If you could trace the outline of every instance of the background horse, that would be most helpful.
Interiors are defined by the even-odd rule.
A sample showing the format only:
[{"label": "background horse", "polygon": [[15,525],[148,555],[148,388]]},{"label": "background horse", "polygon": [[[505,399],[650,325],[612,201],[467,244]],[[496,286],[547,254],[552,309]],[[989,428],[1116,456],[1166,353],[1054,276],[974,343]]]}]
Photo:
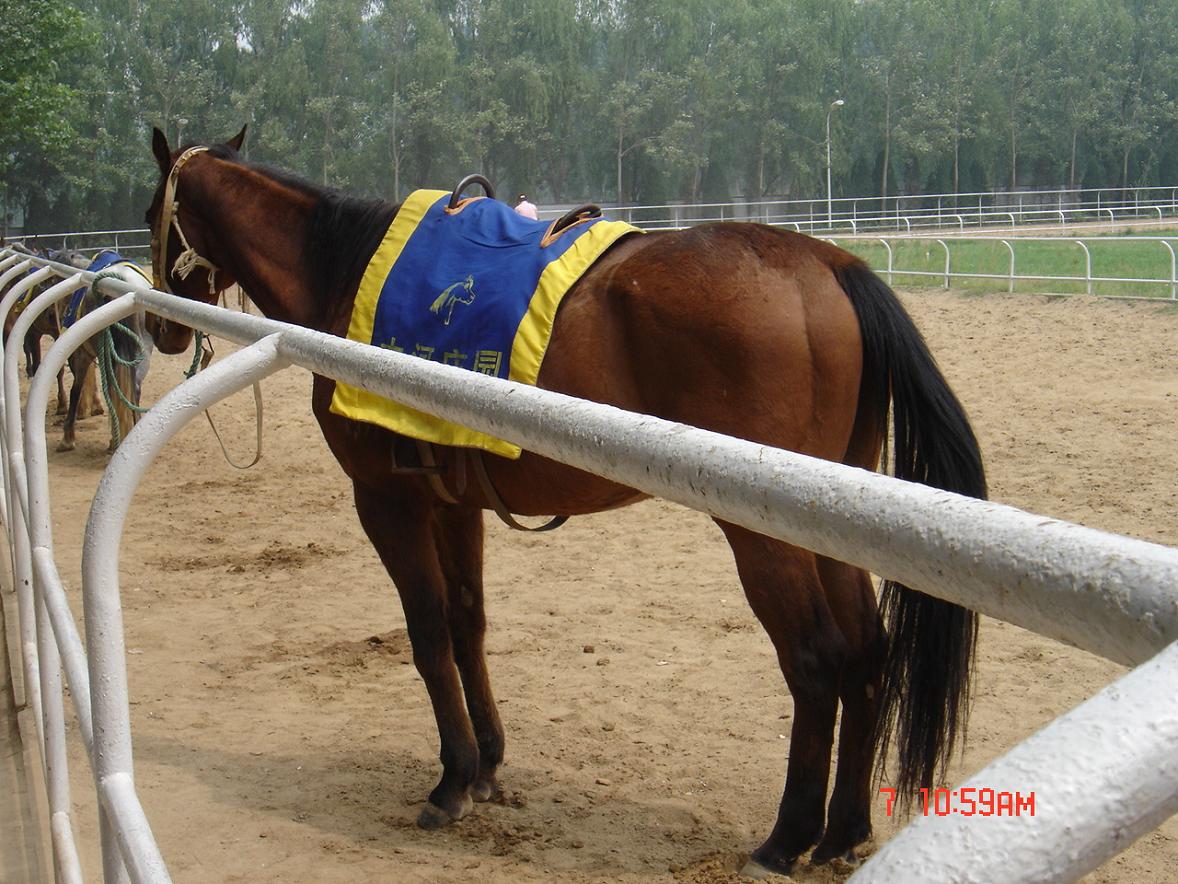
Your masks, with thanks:
[{"label": "background horse", "polygon": [[[563,300],[537,383],[544,388],[871,470],[878,466],[893,409],[893,469],[898,477],[981,497],[986,483],[976,440],[961,407],[895,296],[858,258],[821,241],[760,225],[727,223],[623,238],[579,280]],[[788,767],[776,824],[752,858],[759,867],[785,873],[811,846],[816,863],[849,853],[870,836],[871,772],[895,728],[900,790],[933,785],[964,722],[977,619],[972,612],[886,581],[882,592],[886,631],[870,578],[864,571],[721,521],[749,604],[769,635],[795,704]],[[445,504],[421,471],[396,471],[389,455],[414,448],[382,427],[349,421],[329,410],[335,381],[316,375],[311,404],[329,447],[352,482],[357,514],[401,596],[415,664],[427,688],[440,735],[442,775],[418,818],[424,828],[445,825],[496,794],[505,737],[488,677],[484,648],[482,509],[492,506],[480,487],[466,487]],[[238,281],[267,316],[344,336],[362,273],[399,207],[385,202],[355,200],[239,158],[245,129],[224,145],[173,152],[158,129],[152,143],[162,177],[146,217],[152,228],[156,285],[207,303]],[[625,505],[645,495],[525,451],[517,461],[487,456],[489,478],[513,513],[577,515]],[[162,352],[181,353],[191,340],[191,329],[152,317],[148,320]],[[444,484],[456,490],[457,451],[439,447],[435,454]],[[843,710],[834,787],[826,806],[838,703]]]},{"label": "background horse", "polygon": [[[43,312],[34,321],[22,342],[25,358],[26,376],[31,378],[39,368],[41,360],[41,345],[43,336],[47,335],[54,339],[60,335],[59,312],[56,305],[51,309]],[[25,292],[9,312],[4,322],[3,339],[6,346],[16,320],[30,302],[58,279],[53,279],[34,286]],[[47,252],[18,243],[13,246],[16,250],[35,256],[44,257],[65,263],[70,263],[60,252]],[[58,392],[56,414],[65,414],[67,409],[67,399],[64,388],[64,369],[58,372],[57,383]],[[90,387],[92,395],[83,399],[83,406],[88,409],[98,407],[93,383]],[[19,278],[0,291],[0,298],[14,285],[19,282]],[[86,410],[86,416],[94,412]]]},{"label": "background horse", "polygon": [[[120,322],[122,330],[114,326],[87,339],[68,359],[74,378],[63,428],[63,437],[56,450],[69,452],[76,446],[76,422],[79,416],[85,416],[80,407],[84,385],[95,386],[95,377],[104,385],[110,406],[111,439],[107,450],[113,452],[137,421],[142,384],[149,366],[153,342],[147,330],[145,311],[141,308]],[[92,261],[79,253],[70,254],[70,263],[81,269],[96,271],[108,268],[124,277],[136,272],[124,264],[122,256],[112,250],[103,250]],[[88,286],[72,295],[62,318],[66,327],[106,302],[107,298]],[[104,346],[113,351],[108,370],[101,368],[100,357]],[[97,362],[99,370],[92,370]]]}]

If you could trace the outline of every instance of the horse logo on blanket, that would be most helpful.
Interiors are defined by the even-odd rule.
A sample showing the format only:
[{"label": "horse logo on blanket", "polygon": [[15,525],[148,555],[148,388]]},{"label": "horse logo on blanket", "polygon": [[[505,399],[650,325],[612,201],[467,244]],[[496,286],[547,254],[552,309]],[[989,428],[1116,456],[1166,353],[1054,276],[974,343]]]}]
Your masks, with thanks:
[{"label": "horse logo on blanket", "polygon": [[[465,280],[453,284],[446,288],[430,306],[430,312],[439,317],[444,325],[449,326],[453,317],[454,309],[457,304],[471,304],[476,296],[473,290],[474,284],[474,279],[472,275],[468,275]],[[460,293],[455,291],[460,289],[466,293],[465,297]]]},{"label": "horse logo on blanket", "polygon": [[[590,217],[568,225],[524,218],[503,203],[483,197],[465,199],[450,207],[450,192],[423,189],[410,195],[397,213],[367,266],[357,293],[348,334],[348,339],[460,368],[532,385],[536,382],[560,301],[586,270],[620,237],[641,231],[626,223]],[[479,448],[514,459],[519,457],[519,447],[414,410],[350,385],[337,383],[331,406],[332,411],[354,420],[377,424],[405,436],[442,445]]]}]

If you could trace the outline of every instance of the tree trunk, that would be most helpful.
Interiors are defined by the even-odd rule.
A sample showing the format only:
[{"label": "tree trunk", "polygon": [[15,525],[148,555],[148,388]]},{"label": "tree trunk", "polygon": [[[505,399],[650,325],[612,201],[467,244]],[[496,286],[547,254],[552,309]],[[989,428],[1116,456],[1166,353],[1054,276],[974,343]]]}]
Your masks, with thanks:
[{"label": "tree trunk", "polygon": [[959,130],[955,129],[954,135],[953,154],[953,191],[955,199],[959,191],[959,157],[960,135]]},{"label": "tree trunk", "polygon": [[1017,190],[1017,125],[1012,111],[1011,120],[1011,170],[1010,189],[1012,192]]},{"label": "tree trunk", "polygon": [[1076,174],[1076,162],[1078,131],[1078,127],[1074,125],[1072,135],[1070,169],[1069,188],[1075,190]]},{"label": "tree trunk", "polygon": [[888,191],[888,183],[890,160],[890,140],[891,134],[890,119],[891,103],[890,82],[885,90],[885,113],[883,167],[881,177],[881,214],[886,214],[886,202]]},{"label": "tree trunk", "polygon": [[399,146],[398,119],[398,109],[399,97],[398,93],[394,92],[390,134],[390,146],[392,162],[394,201],[399,202],[401,198],[399,179],[400,175],[401,159]]},{"label": "tree trunk", "polygon": [[759,199],[764,199],[765,195],[765,145],[762,139],[758,145],[757,174],[757,182],[756,191]]},{"label": "tree trunk", "polygon": [[622,164],[624,153],[622,145],[624,136],[622,131],[619,131],[616,155],[616,186],[617,202],[619,206],[624,203],[623,189]]}]

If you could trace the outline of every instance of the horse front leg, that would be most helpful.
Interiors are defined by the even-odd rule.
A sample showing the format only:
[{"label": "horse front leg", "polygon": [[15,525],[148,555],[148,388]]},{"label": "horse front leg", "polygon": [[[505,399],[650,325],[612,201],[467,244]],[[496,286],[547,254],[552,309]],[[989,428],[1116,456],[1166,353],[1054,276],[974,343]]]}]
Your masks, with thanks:
[{"label": "horse front leg", "polygon": [[58,451],[73,451],[76,443],[76,422],[78,417],[79,403],[82,391],[82,379],[75,373],[69,395],[68,406],[63,426],[63,438],[57,447]]},{"label": "horse front leg", "polygon": [[61,415],[67,414],[69,409],[67,394],[65,390],[64,379],[64,367],[57,373],[57,405],[54,414]]},{"label": "horse front leg", "polygon": [[488,801],[497,798],[503,794],[496,775],[504,754],[504,732],[492,691],[486,662],[484,642],[486,629],[483,584],[483,515],[481,509],[446,506],[438,508],[435,532],[447,591],[447,613],[451,640],[479,750],[479,771],[471,793],[475,801]]},{"label": "horse front leg", "polygon": [[35,330],[31,330],[25,334],[24,347],[26,362],[26,376],[30,378],[34,376],[40,365],[41,359],[41,333]]},{"label": "horse front leg", "polygon": [[377,489],[357,481],[354,485],[355,504],[361,524],[398,590],[404,611],[415,664],[429,694],[439,733],[443,774],[418,817],[418,824],[424,828],[438,828],[463,817],[472,807],[471,790],[479,771],[479,749],[463,697],[448,620],[448,597],[435,536],[435,515],[432,495],[409,484],[395,493]]}]

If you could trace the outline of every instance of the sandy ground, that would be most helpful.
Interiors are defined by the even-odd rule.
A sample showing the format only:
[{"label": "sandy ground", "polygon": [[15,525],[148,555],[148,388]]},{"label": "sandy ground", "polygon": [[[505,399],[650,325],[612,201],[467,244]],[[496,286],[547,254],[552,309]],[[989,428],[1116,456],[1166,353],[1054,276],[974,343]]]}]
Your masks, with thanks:
[{"label": "sandy ground", "polygon": [[[132,510],[121,556],[139,790],[175,880],[191,882],[538,881],[728,881],[772,823],[783,777],[792,708],[767,640],[746,606],[722,535],[705,517],[659,501],[572,522],[553,534],[523,537],[488,519],[487,584],[490,664],[509,737],[503,780],[514,798],[508,805],[478,806],[469,818],[443,832],[420,832],[412,822],[439,770],[434,722],[409,653],[400,606],[353,513],[348,486],[311,420],[309,374],[292,368],[266,383],[265,459],[248,473],[227,467],[205,422],[189,426],[153,466]],[[1174,408],[1178,401],[1178,309],[1152,304],[928,292],[903,296],[971,415],[983,445],[994,498],[1029,510],[1161,542],[1176,544]],[[1003,623],[988,620],[983,627],[969,744],[952,775],[957,782],[1120,675],[1123,668]],[[80,542],[90,497],[106,461],[103,417],[82,423],[77,452],[52,455],[58,556],[68,583],[78,584]],[[1090,877],[1090,881],[1171,882],[1178,863],[1178,823],[1171,821]],[[90,777],[75,742],[72,775],[84,864],[96,880],[99,866]],[[248,393],[215,410],[237,459],[252,454],[252,403]],[[177,382],[189,359],[156,357],[145,398],[151,401]],[[880,798],[875,809],[876,845],[897,831]],[[840,881],[849,871],[802,867],[798,881]]]}]

